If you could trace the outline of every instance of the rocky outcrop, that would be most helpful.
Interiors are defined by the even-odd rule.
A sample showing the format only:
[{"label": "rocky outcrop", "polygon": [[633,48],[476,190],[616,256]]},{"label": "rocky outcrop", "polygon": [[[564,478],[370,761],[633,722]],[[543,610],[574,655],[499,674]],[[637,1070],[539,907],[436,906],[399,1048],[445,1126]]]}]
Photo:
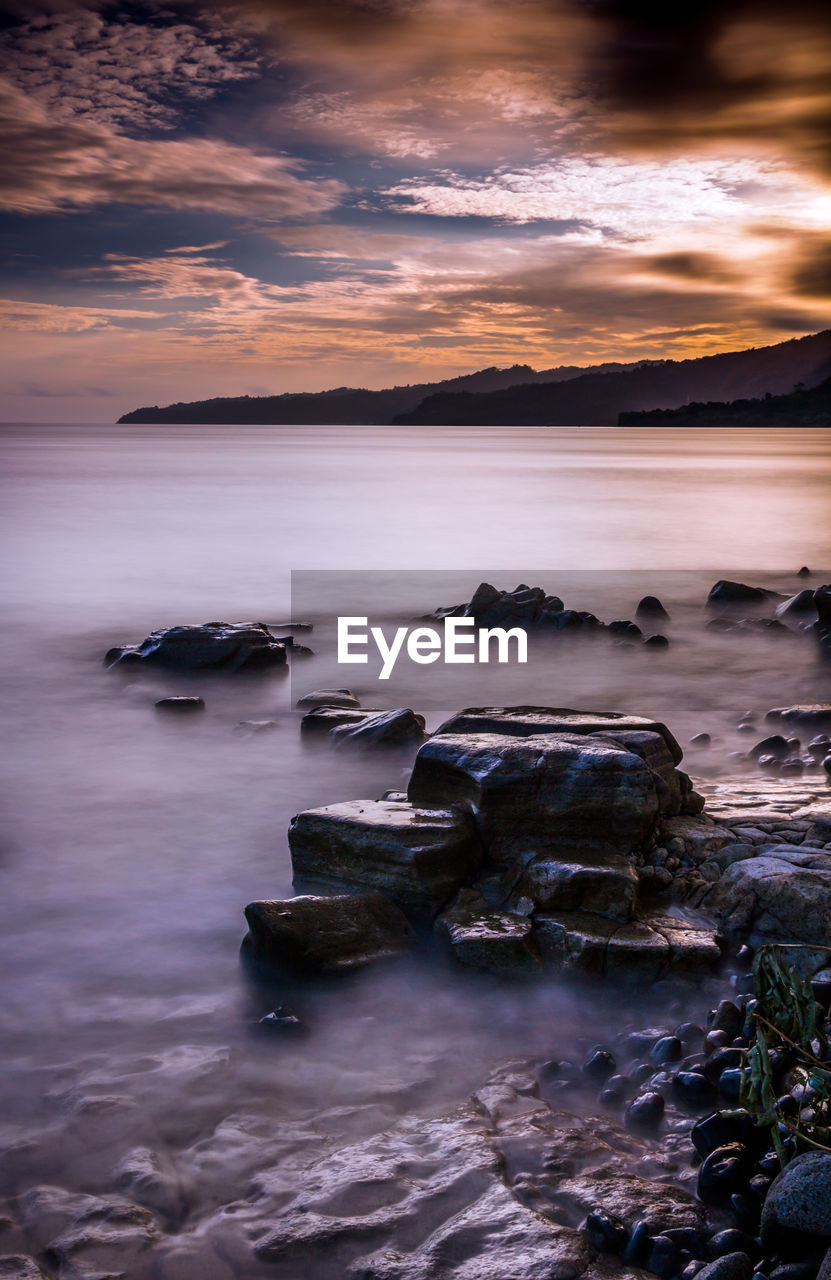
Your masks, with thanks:
[{"label": "rocky outcrop", "polygon": [[601,733],[614,735],[626,731],[657,733],[664,741],[674,764],[680,763],[683,757],[682,749],[667,727],[661,723],[648,718],[613,712],[601,713],[583,712],[569,708],[554,708],[538,706],[517,706],[513,707],[477,707],[465,709],[444,722],[436,731],[436,735],[468,733],[492,733],[520,737],[554,733],[583,734]]},{"label": "rocky outcrop", "polygon": [[300,896],[286,900],[257,901],[244,908],[249,931],[243,943],[245,957],[282,970],[313,975],[341,972],[400,955],[414,944],[415,936],[405,917],[396,905],[381,894],[368,893],[330,897]]},{"label": "rocky outcrop", "polygon": [[[231,1219],[256,1239],[255,1254],[273,1265],[276,1280],[296,1275],[325,1249],[327,1257],[340,1265],[337,1273],[363,1280],[490,1280],[494,1275],[519,1280],[590,1280],[607,1274],[633,1280],[624,1269],[607,1272],[581,1225],[592,1211],[606,1211],[627,1231],[646,1218],[655,1233],[674,1230],[696,1234],[705,1224],[705,1210],[686,1189],[668,1184],[674,1163],[652,1145],[634,1137],[606,1117],[580,1116],[552,1109],[539,1096],[536,1081],[527,1064],[512,1064],[495,1073],[467,1104],[447,1116],[402,1121],[394,1129],[329,1155],[297,1174],[263,1176],[255,1182],[252,1196]],[[255,1235],[257,1225],[267,1222],[271,1205],[272,1224]]]},{"label": "rocky outcrop", "polygon": [[482,853],[472,818],[458,809],[426,809],[398,801],[352,801],[305,811],[292,819],[288,836],[296,889],[339,893],[372,890],[380,891],[415,919],[432,919],[460,888],[473,877],[481,865]]},{"label": "rocky outcrop", "polygon": [[273,635],[265,624],[212,622],[200,625],[181,625],[154,632],[138,645],[116,647],[109,650],[105,656],[105,665],[110,668],[143,667],[160,668],[180,673],[195,672],[213,672],[227,674],[272,670],[286,667],[286,646]]},{"label": "rocky outcrop", "polygon": [[770,723],[785,725],[790,729],[800,729],[809,732],[819,733],[823,731],[831,730],[831,703],[816,703],[774,708],[767,712],[765,719]]},{"label": "rocky outcrop", "polygon": [[831,852],[786,844],[760,846],[753,855],[734,862],[727,866],[718,880],[700,899],[700,906],[718,920],[723,933],[735,938],[747,938],[754,947],[769,942],[800,942],[831,947]]},{"label": "rocky outcrop", "polygon": [[714,930],[703,923],[693,923],[683,917],[666,914],[650,916],[643,915],[624,924],[597,914],[574,911],[554,913],[544,912],[534,916],[535,929],[544,960],[549,967],[567,972],[591,973],[626,980],[653,982],[668,976],[699,976],[715,966],[721,960],[721,950]]},{"label": "rocky outcrop", "polygon": [[451,733],[443,729],[427,742],[418,753],[407,792],[412,803],[424,807],[462,806],[473,814],[480,837],[490,859],[498,864],[546,851],[581,848],[597,852],[627,854],[649,835],[658,817],[660,805],[656,777],[639,757],[606,739],[557,732],[520,737],[490,732]]},{"label": "rocky outcrop", "polygon": [[436,936],[444,941],[457,961],[466,967],[513,976],[540,973],[541,960],[532,920],[527,916],[515,913],[498,911],[488,907],[479,893],[474,888],[461,891],[449,909],[438,917],[435,927]]}]

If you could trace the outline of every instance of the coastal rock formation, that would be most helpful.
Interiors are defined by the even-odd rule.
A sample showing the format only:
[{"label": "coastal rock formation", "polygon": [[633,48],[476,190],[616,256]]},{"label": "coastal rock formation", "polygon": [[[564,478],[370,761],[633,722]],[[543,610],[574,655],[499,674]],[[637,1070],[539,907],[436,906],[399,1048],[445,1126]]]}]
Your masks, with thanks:
[{"label": "coastal rock formation", "polygon": [[371,890],[381,891],[410,916],[432,919],[464,883],[470,880],[480,867],[482,852],[471,817],[459,810],[425,809],[401,802],[360,800],[304,811],[291,820],[288,836],[296,888],[338,893]]},{"label": "coastal rock formation", "polygon": [[404,953],[414,944],[415,936],[405,917],[396,905],[381,894],[365,893],[330,897],[302,896],[280,901],[260,901],[249,904],[244,910],[250,931],[243,942],[244,953],[256,960],[287,971],[319,975],[354,969]]},{"label": "coastal rock formation", "polygon": [[730,580],[719,580],[710,590],[707,603],[712,606],[730,606],[754,604],[764,604],[780,597],[778,593],[765,588],[750,585]]},{"label": "coastal rock formation", "polygon": [[717,882],[700,899],[700,906],[717,919],[723,932],[732,937],[745,938],[755,947],[767,942],[788,941],[831,946],[831,851],[779,843],[758,847],[752,854],[728,865]]},{"label": "coastal rock formation", "polygon": [[541,960],[532,919],[525,915],[490,909],[475,888],[461,891],[448,910],[438,917],[435,927],[436,936],[445,941],[457,962],[474,969],[512,975],[535,974],[540,971]]},{"label": "coastal rock formation", "polygon": [[328,1155],[298,1174],[265,1174],[255,1182],[253,1198],[233,1216],[250,1234],[273,1213],[273,1223],[256,1238],[255,1254],[274,1265],[277,1280],[297,1274],[325,1243],[328,1257],[342,1260],[340,1273],[364,1280],[486,1280],[497,1275],[525,1280],[588,1280],[605,1275],[632,1278],[626,1270],[607,1271],[580,1225],[590,1213],[602,1211],[614,1217],[626,1233],[646,1218],[654,1234],[673,1230],[694,1236],[705,1226],[706,1210],[689,1192],[668,1182],[673,1160],[603,1116],[580,1116],[553,1109],[541,1099],[529,1064],[512,1063],[496,1072],[471,1100],[453,1113],[428,1120],[406,1119],[388,1132]]},{"label": "coastal rock formation", "polygon": [[285,645],[276,639],[264,623],[213,623],[177,626],[154,632],[138,645],[111,648],[104,657],[105,665],[110,668],[156,667],[176,672],[217,672],[225,674],[262,671],[283,668],[287,665]]},{"label": "coastal rock formation", "polygon": [[407,792],[412,803],[424,807],[462,806],[472,812],[488,856],[497,864],[547,850],[583,848],[601,852],[626,854],[648,836],[656,821],[660,807],[656,777],[638,756],[601,737],[554,732],[521,737],[486,732],[451,733],[443,729],[420,748]]},{"label": "coastal rock formation", "polygon": [[617,734],[624,731],[641,731],[658,734],[664,741],[674,764],[680,763],[683,757],[682,749],[667,727],[662,723],[643,717],[613,712],[600,713],[579,711],[569,708],[555,708],[536,706],[518,706],[514,707],[476,707],[466,709],[451,717],[438,728],[435,735],[469,733],[492,733],[520,737],[542,734]]}]

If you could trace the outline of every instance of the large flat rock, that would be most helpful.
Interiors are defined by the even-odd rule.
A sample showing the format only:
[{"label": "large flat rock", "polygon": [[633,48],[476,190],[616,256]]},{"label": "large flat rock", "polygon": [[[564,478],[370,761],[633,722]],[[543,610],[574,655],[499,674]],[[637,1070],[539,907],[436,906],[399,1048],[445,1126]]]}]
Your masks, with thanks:
[{"label": "large flat rock", "polygon": [[532,917],[546,966],[566,971],[604,975],[625,981],[655,981],[670,975],[699,976],[719,962],[721,955],[714,928],[669,913],[653,915],[642,914],[635,920],[623,924],[596,914],[576,912],[543,912]]},{"label": "large flat rock", "polygon": [[463,890],[448,910],[438,917],[435,927],[436,935],[447,943],[455,959],[466,967],[506,975],[536,974],[540,972],[541,963],[532,920],[527,916],[489,909],[476,890]]},{"label": "large flat rock", "polygon": [[487,732],[520,737],[551,733],[587,734],[626,731],[646,731],[658,733],[664,740],[675,764],[681,763],[683,753],[675,738],[663,723],[643,717],[614,712],[597,713],[580,711],[569,708],[556,708],[533,706],[510,707],[477,707],[465,709],[444,722],[436,732],[440,734],[477,733]]},{"label": "large flat rock", "polygon": [[656,776],[640,757],[603,738],[571,733],[550,733],[522,736],[485,732],[441,732],[424,744],[418,752],[408,790],[409,801],[420,806],[441,808],[458,804],[473,813],[486,854],[498,863],[535,853],[573,849],[625,854],[639,845],[653,830],[660,808]]},{"label": "large flat rock", "polygon": [[288,835],[296,889],[339,893],[374,889],[384,893],[411,916],[432,918],[477,871],[483,857],[472,817],[458,809],[428,809],[393,800],[356,800],[305,811],[292,818]]},{"label": "large flat rock", "polygon": [[265,900],[251,903],[244,910],[250,932],[244,942],[245,951],[256,959],[290,972],[314,975],[350,970],[400,955],[413,947],[415,936],[404,915],[391,901],[378,893],[342,896],[320,897],[306,895],[284,900]]}]

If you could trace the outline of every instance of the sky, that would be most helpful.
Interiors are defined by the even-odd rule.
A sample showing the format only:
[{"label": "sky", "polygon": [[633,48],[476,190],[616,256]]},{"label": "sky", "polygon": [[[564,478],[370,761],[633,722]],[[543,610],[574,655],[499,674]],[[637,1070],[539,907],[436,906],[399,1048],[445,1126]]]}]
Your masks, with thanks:
[{"label": "sky", "polygon": [[138,406],[233,395],[422,382],[518,361],[538,368],[645,358],[681,358],[768,344],[828,327],[831,296],[831,28],[824,5],[811,2],[640,0],[139,0],[132,3],[0,0],[0,110],[5,141],[0,188],[2,250],[0,371],[3,420],[107,422]]}]

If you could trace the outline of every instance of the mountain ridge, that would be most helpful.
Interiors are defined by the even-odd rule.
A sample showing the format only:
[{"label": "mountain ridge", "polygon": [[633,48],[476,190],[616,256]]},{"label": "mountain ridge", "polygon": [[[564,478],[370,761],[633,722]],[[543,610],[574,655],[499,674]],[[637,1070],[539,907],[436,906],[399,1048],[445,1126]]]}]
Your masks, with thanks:
[{"label": "mountain ridge", "polygon": [[726,401],[789,393],[798,382],[812,388],[831,374],[831,329],[772,345],[676,361],[671,359],[610,362],[587,367],[561,366],[537,372],[527,365],[495,366],[439,382],[372,390],[343,387],[320,392],[284,394],[266,397],[218,397],[207,400],[141,408],[119,417],[119,424],[418,425],[612,425],[623,412],[670,411],[692,401]]}]

